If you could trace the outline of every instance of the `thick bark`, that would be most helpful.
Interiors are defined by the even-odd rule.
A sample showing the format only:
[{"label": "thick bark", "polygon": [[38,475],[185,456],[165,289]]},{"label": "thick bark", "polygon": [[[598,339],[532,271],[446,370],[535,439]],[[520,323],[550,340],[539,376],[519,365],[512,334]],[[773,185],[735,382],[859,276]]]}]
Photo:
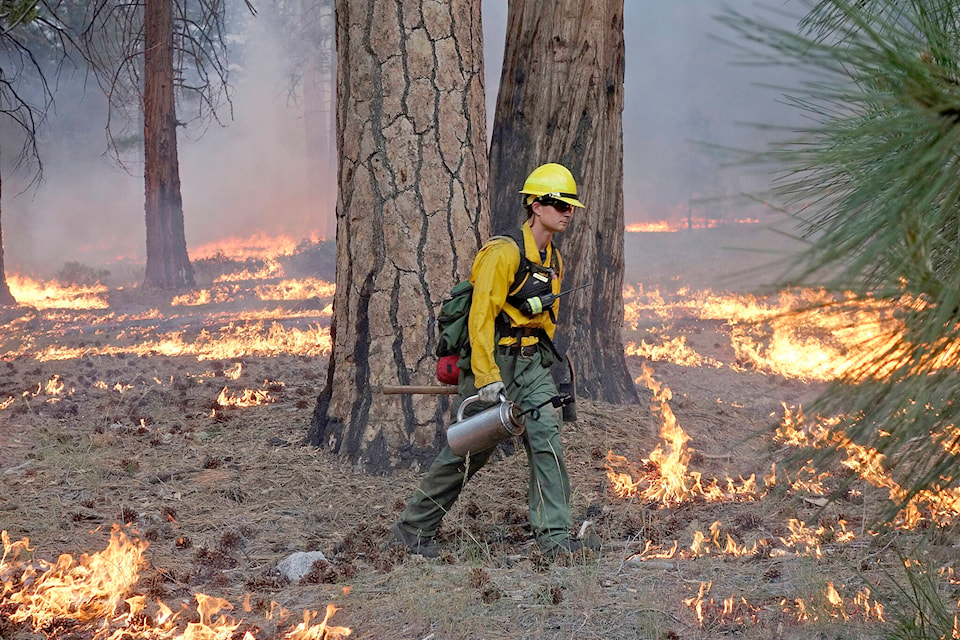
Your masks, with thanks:
[{"label": "thick bark", "polygon": [[387,396],[376,392],[384,384],[435,384],[435,313],[454,282],[468,273],[481,239],[481,231],[489,228],[480,3],[470,0],[438,2],[431,0],[337,0],[337,144],[339,153],[337,219],[337,278],[332,325],[333,345],[326,386],[319,396],[307,440],[343,455],[371,473],[428,462],[434,455],[448,415],[449,399],[435,396]]},{"label": "thick bark", "polygon": [[176,128],[177,124],[174,97],[173,35],[173,0],[146,0],[145,13],[145,82],[143,103],[144,125],[146,246],[147,256],[144,283],[145,288],[168,289],[192,285],[194,278],[186,247],[177,150]]},{"label": "thick bark", "polygon": [[0,306],[9,306],[18,304],[10,291],[6,278],[4,262],[2,223],[2,209],[0,209]]},{"label": "thick bark", "polygon": [[622,346],[624,249],[622,113],[624,69],[623,0],[560,0],[555,3],[519,0],[509,3],[507,38],[490,154],[491,221],[494,233],[516,226],[525,216],[518,193],[527,174],[538,165],[555,161],[568,167],[577,179],[580,198],[588,207],[577,211],[569,228],[555,240],[565,260],[565,289],[593,281],[592,287],[563,298],[557,341],[577,367],[578,393],[590,398],[619,403],[638,401],[636,389],[628,371]]}]

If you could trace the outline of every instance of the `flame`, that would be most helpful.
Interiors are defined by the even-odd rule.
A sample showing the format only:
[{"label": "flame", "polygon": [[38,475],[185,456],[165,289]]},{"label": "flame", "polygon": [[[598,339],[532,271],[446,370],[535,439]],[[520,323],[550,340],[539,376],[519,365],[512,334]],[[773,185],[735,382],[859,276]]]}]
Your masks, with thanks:
[{"label": "flame", "polygon": [[263,280],[271,278],[279,277],[283,274],[283,270],[280,264],[275,257],[264,258],[264,266],[254,272],[247,269],[231,273],[223,274],[214,279],[214,283],[220,283],[244,281],[257,280]]},{"label": "flame", "polygon": [[628,224],[624,230],[629,233],[651,233],[674,232],[691,229],[709,229],[725,225],[748,224],[757,224],[760,220],[747,218],[739,219],[718,219],[699,217],[691,217],[681,220],[663,220]]},{"label": "flame", "polygon": [[632,497],[638,494],[647,500],[660,503],[665,506],[677,505],[685,501],[699,498],[711,502],[740,499],[755,499],[759,496],[755,476],[741,480],[739,485],[728,476],[723,487],[718,479],[713,479],[705,484],[701,473],[687,470],[692,450],[687,443],[691,439],[679,424],[669,404],[672,397],[671,390],[653,378],[653,370],[644,362],[641,378],[653,393],[652,406],[653,413],[660,416],[660,441],[651,453],[650,458],[643,461],[645,467],[653,467],[634,481],[632,474],[618,470],[630,464],[625,457],[608,452],[605,466],[610,489],[619,497]]},{"label": "flame", "polygon": [[708,366],[715,368],[723,367],[722,363],[713,358],[704,358],[686,344],[686,336],[681,336],[674,338],[669,338],[665,336],[660,344],[650,344],[644,340],[638,345],[632,341],[625,346],[625,355],[630,356],[637,356],[646,358],[652,361],[666,361],[683,366],[693,367]]},{"label": "flame", "polygon": [[645,492],[645,497],[668,504],[679,504],[689,493],[687,467],[692,450],[686,446],[690,438],[680,426],[669,404],[673,394],[669,388],[653,378],[653,370],[645,363],[642,370],[643,381],[653,393],[652,409],[655,415],[660,414],[660,433],[661,441],[650,454],[650,462],[657,466],[660,475]]},{"label": "flame", "polygon": [[[171,300],[171,306],[197,306],[222,304],[235,301],[248,295],[249,291],[241,287],[237,282],[274,278],[281,273],[279,264],[253,273],[246,270],[219,276],[211,288],[197,290],[176,296]],[[335,285],[317,278],[288,279],[273,283],[265,283],[254,286],[252,292],[260,301],[291,301],[315,299],[332,299],[335,292]]]},{"label": "flame", "polygon": [[188,623],[182,637],[186,640],[229,640],[233,637],[233,633],[239,626],[241,622],[229,620],[226,615],[221,615],[215,619],[212,617],[224,609],[233,609],[232,605],[224,599],[209,596],[198,592],[195,596],[197,603],[197,610],[200,615],[200,621]]},{"label": "flame", "polygon": [[55,344],[35,349],[30,342],[18,350],[7,351],[8,356],[26,355],[39,361],[78,359],[85,356],[131,354],[143,356],[159,355],[172,356],[193,356],[200,360],[234,359],[245,356],[274,356],[284,354],[311,356],[329,355],[331,348],[330,328],[317,325],[308,328],[288,327],[277,321],[267,324],[264,319],[256,319],[256,314],[237,314],[234,320],[214,331],[205,329],[200,332],[176,331],[155,335],[151,327],[134,327],[118,332],[115,345],[66,347]]},{"label": "flame", "polygon": [[[192,248],[190,252],[191,259],[202,259],[220,256],[236,259],[257,258],[269,258],[293,253],[299,243],[289,236],[282,235],[272,236],[261,231],[257,232],[245,238],[233,237],[222,239]],[[309,234],[310,242],[317,242],[322,236],[315,231]]]},{"label": "flame", "polygon": [[225,294],[214,297],[214,293],[207,289],[203,289],[198,291],[192,291],[188,293],[176,296],[171,300],[171,306],[199,306],[211,304],[221,304],[230,300],[230,295]]},{"label": "flame", "polygon": [[[752,295],[681,289],[670,297],[657,290],[646,292],[640,287],[626,286],[624,290],[625,327],[638,331],[642,318],[676,319],[689,316],[699,320],[721,322],[729,333],[733,359],[725,363],[711,357],[703,357],[687,344],[685,336],[669,337],[667,328],[650,331],[657,340],[627,341],[625,354],[667,361],[683,366],[729,367],[738,371],[750,370],[802,380],[833,380],[845,375],[883,377],[904,362],[905,349],[894,350],[886,359],[886,365],[878,371],[861,371],[864,364],[893,345],[902,343],[902,323],[894,317],[895,308],[878,302],[858,300],[851,294],[833,296],[822,290],[812,289],[787,290],[765,298]],[[943,367],[952,365],[960,356],[959,344],[949,355],[927,366]],[[905,297],[899,306],[916,305]]]},{"label": "flame", "polygon": [[[30,624],[37,633],[60,620],[73,621],[90,631],[94,640],[233,640],[242,621],[220,612],[234,608],[227,600],[195,592],[199,621],[186,623],[182,632],[178,632],[181,612],[174,612],[162,602],[155,603],[155,615],[143,615],[148,606],[146,596],[133,592],[146,561],[143,555],[149,544],[115,524],[112,528],[107,548],[98,554],[82,554],[75,560],[70,554],[62,554],[55,564],[40,560],[25,562],[18,560],[21,553],[32,551],[27,538],[12,543],[6,531],[0,532],[3,548],[0,564],[0,602],[11,621]],[[315,624],[317,611],[304,611],[302,621],[281,637],[290,640],[336,640],[351,635],[351,629],[327,624],[337,609],[330,603],[322,620]],[[277,617],[285,621],[290,613],[274,603]],[[250,631],[246,631],[242,640],[257,640]]]},{"label": "flame", "polygon": [[258,389],[253,390],[249,389],[244,389],[240,395],[233,395],[229,393],[228,388],[225,385],[217,397],[216,402],[219,406],[224,407],[230,406],[237,407],[244,407],[257,406],[274,402],[275,398],[271,397],[269,391]]},{"label": "flame", "polygon": [[[792,518],[786,522],[791,534],[787,537],[779,537],[780,541],[785,547],[793,549],[800,555],[812,556],[820,560],[823,556],[821,542],[828,540],[837,543],[847,543],[854,539],[854,534],[847,530],[845,520],[838,520],[836,527],[821,525],[814,529],[808,528],[805,522]],[[782,555],[782,553],[773,553],[773,555]]]},{"label": "flame", "polygon": [[668,549],[664,549],[661,545],[654,545],[652,541],[647,539],[644,550],[631,557],[640,561],[644,561],[652,559],[670,559],[675,557],[679,547],[678,541],[674,540],[672,547]]},{"label": "flame", "polygon": [[697,595],[683,600],[684,604],[692,609],[699,625],[703,627],[708,616],[711,618],[710,622],[732,622],[739,625],[751,625],[757,622],[760,608],[749,604],[747,600],[742,597],[738,599],[732,594],[718,605],[712,596],[709,600],[705,600],[705,596],[709,593],[712,587],[712,582],[701,582]]},{"label": "flame", "polygon": [[[937,524],[950,524],[960,516],[960,487],[945,488],[937,486],[917,493],[908,499],[909,491],[901,487],[885,467],[885,456],[875,449],[856,444],[837,426],[842,418],[819,419],[809,426],[801,408],[795,410],[783,403],[784,415],[775,434],[775,439],[793,446],[816,448],[832,447],[844,452],[847,457],[840,463],[855,472],[863,479],[875,487],[887,490],[890,500],[901,505],[895,524],[908,529],[916,528],[924,518],[924,512]],[[792,485],[796,488],[804,488],[821,495],[827,493],[821,482],[802,484],[798,480]],[[806,466],[801,472],[811,474],[816,473]],[[828,474],[821,474],[819,480]],[[933,438],[941,437],[934,433]]]},{"label": "flame", "polygon": [[35,280],[27,276],[16,274],[7,275],[7,282],[11,292],[16,300],[21,304],[34,307],[38,309],[106,309],[109,305],[104,296],[107,292],[107,287],[101,284],[89,286],[72,286],[64,285],[54,280],[49,281]]},{"label": "flame", "polygon": [[57,618],[67,618],[83,622],[109,618],[115,615],[118,607],[139,579],[139,571],[144,565],[143,553],[148,544],[130,537],[116,524],[112,529],[107,549],[91,555],[82,554],[78,560],[67,554],[62,554],[54,565],[41,560],[25,567],[18,579],[13,577],[13,563],[19,552],[28,550],[28,539],[11,544],[6,532],[2,532],[4,554],[0,566],[0,579],[3,583],[2,600],[15,604],[16,608],[10,618],[15,622],[29,621],[37,631]]},{"label": "flame", "polygon": [[861,619],[865,621],[875,620],[881,622],[885,621],[883,604],[871,598],[871,590],[867,587],[861,588],[850,600],[845,600],[833,582],[828,582],[821,592],[810,602],[797,598],[790,602],[785,599],[780,602],[784,613],[792,614],[798,622],[815,622],[825,619],[842,620],[847,621],[855,619]]},{"label": "flame", "polygon": [[696,617],[701,626],[703,625],[703,596],[708,593],[712,585],[712,582],[701,582],[697,596],[685,599],[683,600],[684,604],[693,609]]},{"label": "flame", "polygon": [[327,623],[337,610],[334,605],[328,604],[326,608],[326,613],[319,625],[312,625],[310,621],[316,617],[317,612],[313,611],[307,612],[306,610],[303,615],[303,621],[296,627],[291,630],[283,637],[292,640],[331,640],[351,635],[351,629],[344,627],[328,627]]},{"label": "flame", "polygon": [[46,383],[44,387],[44,393],[47,395],[60,395],[63,391],[65,386],[59,375],[55,373]]},{"label": "flame", "polygon": [[265,301],[278,300],[306,300],[312,298],[333,298],[335,291],[335,284],[326,282],[316,278],[304,278],[302,279],[285,279],[274,285],[258,285],[255,290],[260,299]]},{"label": "flame", "polygon": [[722,526],[719,521],[715,521],[710,528],[709,538],[698,530],[694,533],[694,539],[690,549],[693,557],[705,555],[720,555],[738,557],[756,555],[759,543],[755,542],[751,546],[744,545],[738,545],[728,533],[725,537],[725,541],[721,541],[721,532]]}]

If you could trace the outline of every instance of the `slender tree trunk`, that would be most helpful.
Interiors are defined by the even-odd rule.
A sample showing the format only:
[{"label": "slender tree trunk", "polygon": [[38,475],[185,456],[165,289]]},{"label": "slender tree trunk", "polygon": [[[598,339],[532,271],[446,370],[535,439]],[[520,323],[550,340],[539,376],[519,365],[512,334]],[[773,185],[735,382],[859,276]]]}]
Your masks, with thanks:
[{"label": "slender tree trunk", "polygon": [[376,393],[383,384],[435,384],[435,313],[454,281],[467,275],[487,224],[487,171],[480,4],[474,0],[427,0],[337,0],[337,143],[339,154],[337,218],[337,277],[332,326],[333,345],[326,386],[319,396],[307,440],[341,454],[373,473],[430,461],[448,418],[449,400],[433,396],[389,396]]},{"label": "slender tree trunk", "polygon": [[622,112],[624,68],[623,0],[559,0],[550,4],[534,0],[516,0],[509,3],[507,38],[490,153],[490,182],[493,231],[500,232],[517,225],[524,217],[519,192],[526,174],[545,162],[558,162],[570,168],[578,182],[580,198],[588,207],[577,212],[566,232],[555,238],[564,258],[566,288],[593,282],[593,287],[564,297],[556,342],[576,364],[579,394],[615,403],[637,402],[637,392],[626,365],[622,344],[624,251]]},{"label": "slender tree trunk", "polygon": [[8,306],[17,305],[16,301],[11,292],[8,285],[5,272],[3,246],[2,219],[2,207],[0,207],[0,306]]},{"label": "slender tree trunk", "polygon": [[146,0],[145,13],[145,83],[143,103],[145,158],[145,205],[147,257],[144,284],[146,288],[168,289],[192,285],[194,278],[186,247],[177,150],[176,128],[177,124],[174,97],[173,35],[173,0]]}]

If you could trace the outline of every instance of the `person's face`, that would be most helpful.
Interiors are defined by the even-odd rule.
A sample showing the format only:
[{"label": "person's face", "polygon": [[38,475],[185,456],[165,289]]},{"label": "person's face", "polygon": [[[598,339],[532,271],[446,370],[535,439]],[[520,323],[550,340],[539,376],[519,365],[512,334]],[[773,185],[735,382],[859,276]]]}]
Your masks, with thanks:
[{"label": "person's face", "polygon": [[569,204],[560,200],[549,198],[544,198],[535,202],[533,206],[534,215],[544,229],[552,233],[562,232],[566,229],[573,214],[573,207]]}]

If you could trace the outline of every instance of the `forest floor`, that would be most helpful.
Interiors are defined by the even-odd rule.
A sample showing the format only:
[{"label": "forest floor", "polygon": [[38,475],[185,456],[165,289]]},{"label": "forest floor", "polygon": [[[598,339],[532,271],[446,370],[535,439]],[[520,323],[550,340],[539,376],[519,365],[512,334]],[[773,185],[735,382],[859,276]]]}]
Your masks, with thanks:
[{"label": "forest floor", "polygon": [[[817,492],[764,485],[763,477],[792,450],[772,433],[786,411],[812,401],[822,384],[737,366],[728,323],[686,311],[669,318],[670,331],[709,364],[691,365],[630,354],[626,359],[642,402],[623,406],[578,400],[579,421],[564,425],[563,442],[574,491],[575,526],[591,525],[603,542],[602,550],[552,562],[539,555],[527,525],[525,455],[502,453],[469,484],[441,528],[442,557],[431,561],[385,545],[389,530],[423,472],[402,471],[388,477],[365,476],[329,453],[303,444],[317,394],[326,378],[327,358],[290,348],[255,355],[208,351],[202,359],[163,344],[214,344],[260,305],[260,330],[319,330],[329,324],[328,299],[262,303],[251,297],[191,306],[171,306],[169,298],[113,290],[107,309],[76,311],[8,309],[0,315],[0,523],[11,542],[29,537],[31,550],[0,564],[0,582],[22,576],[27,560],[93,554],[106,548],[113,523],[129,523],[127,534],[148,544],[134,592],[183,612],[179,621],[197,620],[196,593],[222,598],[234,608],[220,612],[257,638],[279,638],[309,611],[336,605],[330,625],[349,627],[358,639],[626,638],[818,638],[881,638],[898,614],[913,615],[897,599],[901,562],[896,554],[919,537],[913,530],[871,531],[871,519],[886,494],[861,481],[843,499],[827,504]],[[686,287],[717,290],[727,284],[714,276],[735,271],[720,248],[737,236],[727,230],[671,234],[628,234],[626,285],[683,296]],[[673,395],[665,401],[690,439],[689,469],[724,490],[712,501],[700,495],[668,505],[641,495],[618,497],[609,471],[628,472],[635,481],[649,474],[663,419],[663,407],[642,379],[644,364]],[[91,627],[56,618],[37,629],[2,617],[15,609],[0,597],[0,639],[91,637]],[[327,558],[295,584],[278,576],[277,564],[299,551],[321,551]],[[644,310],[625,331],[624,342],[635,344],[664,332],[664,318]],[[824,469],[820,481],[831,489],[850,476],[845,469]],[[945,535],[939,552],[955,555]],[[757,486],[737,491],[751,477]]]}]

